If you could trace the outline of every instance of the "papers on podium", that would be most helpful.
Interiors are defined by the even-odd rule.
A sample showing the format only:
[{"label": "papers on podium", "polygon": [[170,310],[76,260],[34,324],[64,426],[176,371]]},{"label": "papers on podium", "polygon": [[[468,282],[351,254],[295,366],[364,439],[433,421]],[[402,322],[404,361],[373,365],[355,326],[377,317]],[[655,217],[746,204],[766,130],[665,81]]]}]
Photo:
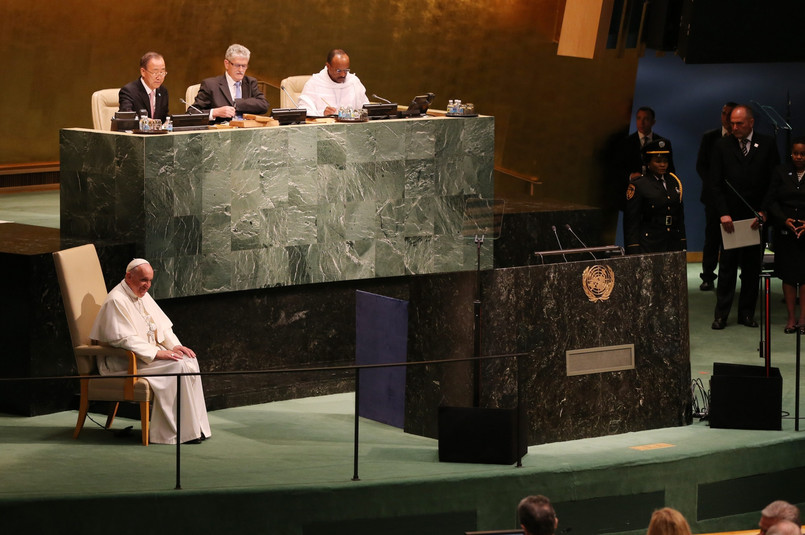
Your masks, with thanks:
[{"label": "papers on podium", "polygon": [[724,249],[733,249],[760,244],[760,234],[758,229],[752,229],[751,226],[755,218],[733,221],[734,229],[734,233],[727,233],[722,224],[721,229],[722,241]]}]

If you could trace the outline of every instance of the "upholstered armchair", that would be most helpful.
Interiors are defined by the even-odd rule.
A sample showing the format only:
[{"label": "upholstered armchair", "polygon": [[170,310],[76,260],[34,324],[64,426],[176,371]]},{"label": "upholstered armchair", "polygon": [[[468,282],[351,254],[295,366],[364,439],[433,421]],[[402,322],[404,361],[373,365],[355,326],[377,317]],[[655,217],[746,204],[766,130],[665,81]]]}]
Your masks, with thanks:
[{"label": "upholstered armchair", "polygon": [[109,401],[114,403],[107,419],[106,428],[110,428],[114,420],[120,401],[139,403],[142,429],[142,443],[147,446],[149,441],[149,413],[152,394],[148,381],[143,378],[100,378],[96,362],[96,357],[114,355],[128,359],[128,375],[137,374],[137,360],[133,352],[101,345],[90,339],[90,332],[107,292],[97,253],[93,243],[56,252],[53,255],[79,374],[84,377],[80,381],[80,401],[78,418],[73,437],[77,439],[83,427],[91,401]]},{"label": "upholstered armchair", "polygon": [[94,92],[91,98],[91,102],[93,123],[94,130],[102,130],[111,131],[111,120],[119,109],[119,88],[105,89]]},{"label": "upholstered armchair", "polygon": [[[280,108],[295,108],[299,102],[299,98],[306,82],[311,78],[311,75],[299,75],[297,76],[291,76],[282,80],[281,87],[285,87],[285,91],[280,90]],[[296,103],[292,102],[286,93],[287,91]]]}]

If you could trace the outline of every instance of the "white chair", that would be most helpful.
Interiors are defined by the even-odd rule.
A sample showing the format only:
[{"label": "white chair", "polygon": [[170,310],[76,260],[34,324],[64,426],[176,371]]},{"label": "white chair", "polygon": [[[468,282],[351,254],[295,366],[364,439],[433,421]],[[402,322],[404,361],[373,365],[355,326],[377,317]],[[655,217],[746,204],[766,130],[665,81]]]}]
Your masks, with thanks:
[{"label": "white chair", "polygon": [[186,110],[193,104],[200,89],[200,84],[196,84],[188,87],[186,90],[185,100],[186,104]]},{"label": "white chair", "polygon": [[102,130],[111,131],[111,120],[119,108],[119,88],[114,88],[100,90],[93,93],[91,99],[93,126],[94,130]]},{"label": "white chair", "polygon": [[[288,77],[282,80],[281,87],[285,87],[285,91],[280,90],[280,108],[295,108],[299,102],[299,98],[306,82],[310,79],[312,75],[299,75]],[[296,104],[293,103],[286,93],[286,92],[290,94]]]}]

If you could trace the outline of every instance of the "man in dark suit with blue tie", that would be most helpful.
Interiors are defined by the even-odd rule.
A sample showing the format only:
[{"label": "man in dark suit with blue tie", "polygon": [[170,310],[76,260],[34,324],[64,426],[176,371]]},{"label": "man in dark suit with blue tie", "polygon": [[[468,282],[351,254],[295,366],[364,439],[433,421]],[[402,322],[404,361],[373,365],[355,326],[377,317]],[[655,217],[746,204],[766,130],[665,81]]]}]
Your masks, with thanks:
[{"label": "man in dark suit with blue tie", "polygon": [[[234,44],[227,49],[224,62],[226,74],[203,80],[193,106],[199,110],[205,111],[209,110],[210,120],[214,122],[224,122],[244,113],[259,114],[265,114],[268,110],[268,103],[264,95],[259,88],[256,79],[245,75],[250,57],[250,52],[245,46]],[[194,108],[190,108],[191,114]]]},{"label": "man in dark suit with blue tie", "polygon": [[[720,219],[721,226],[726,233],[734,233],[734,221],[756,218],[754,212],[759,212],[768,188],[772,171],[780,162],[778,151],[773,138],[754,131],[754,119],[752,110],[748,106],[738,105],[732,111],[730,121],[732,130],[731,135],[718,139],[714,145],[710,169],[710,184],[712,199]],[[718,281],[716,292],[717,300],[712,328],[719,330],[725,328],[735,292],[738,268],[740,268],[742,283],[738,306],[738,323],[750,327],[758,327],[754,314],[758,297],[759,277],[761,270],[761,244],[721,251]],[[755,219],[751,228],[757,228],[759,222]]]},{"label": "man in dark suit with blue tie", "polygon": [[169,100],[167,88],[161,87],[167,74],[164,57],[155,52],[148,52],[140,59],[140,78],[122,87],[119,92],[119,111],[133,111],[138,112],[143,109],[147,111],[148,117],[164,121],[169,113]]}]

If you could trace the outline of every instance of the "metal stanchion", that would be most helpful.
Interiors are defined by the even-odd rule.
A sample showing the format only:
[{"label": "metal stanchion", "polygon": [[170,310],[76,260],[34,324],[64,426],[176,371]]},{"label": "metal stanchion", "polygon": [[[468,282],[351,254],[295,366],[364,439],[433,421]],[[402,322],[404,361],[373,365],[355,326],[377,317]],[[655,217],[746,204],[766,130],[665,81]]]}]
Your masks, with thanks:
[{"label": "metal stanchion", "polygon": [[359,453],[359,402],[360,396],[359,392],[360,384],[360,369],[355,369],[355,398],[354,421],[354,447],[353,474],[352,481],[359,481],[358,463]]},{"label": "metal stanchion", "polygon": [[176,427],[177,431],[176,438],[176,483],[175,490],[182,490],[180,477],[181,469],[181,394],[181,375],[176,375],[177,387],[177,410]]}]

